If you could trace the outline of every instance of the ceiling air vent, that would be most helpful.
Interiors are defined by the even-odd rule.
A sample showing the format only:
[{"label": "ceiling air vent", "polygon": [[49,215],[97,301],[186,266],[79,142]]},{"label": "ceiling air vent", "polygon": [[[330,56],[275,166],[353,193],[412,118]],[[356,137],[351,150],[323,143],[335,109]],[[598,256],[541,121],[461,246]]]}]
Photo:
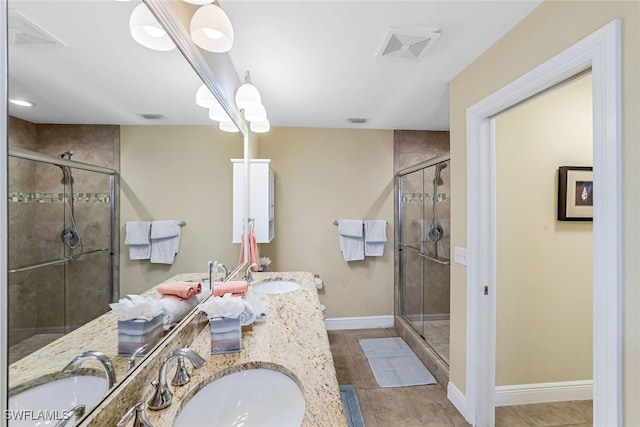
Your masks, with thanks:
[{"label": "ceiling air vent", "polygon": [[346,120],[350,123],[355,124],[361,124],[366,123],[368,119],[364,118],[349,118]]},{"label": "ceiling air vent", "polygon": [[15,45],[28,45],[51,46],[58,45],[65,46],[67,45],[48,32],[42,27],[33,21],[18,10],[11,7],[8,11],[8,30],[9,42]]},{"label": "ceiling air vent", "polygon": [[161,114],[147,113],[141,113],[143,114],[138,114],[143,118],[149,120],[159,120],[167,118],[165,116]]},{"label": "ceiling air vent", "polygon": [[390,27],[378,52],[377,56],[382,57],[391,57],[409,59],[417,59],[424,56],[440,36],[439,29],[435,28],[403,27]]}]

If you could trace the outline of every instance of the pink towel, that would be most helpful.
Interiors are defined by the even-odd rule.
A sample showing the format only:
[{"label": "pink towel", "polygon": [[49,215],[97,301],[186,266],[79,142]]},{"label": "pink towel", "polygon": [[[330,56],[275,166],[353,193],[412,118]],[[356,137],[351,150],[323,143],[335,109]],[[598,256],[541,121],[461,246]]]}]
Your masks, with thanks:
[{"label": "pink towel", "polygon": [[230,281],[228,282],[214,282],[213,291],[214,296],[222,296],[230,292],[233,296],[238,296],[245,297],[248,286],[248,283],[245,281]]},{"label": "pink towel", "polygon": [[[249,251],[249,260],[250,264],[255,264],[259,265],[259,253],[258,246],[255,234],[252,230],[248,235]],[[240,254],[238,263],[239,265],[243,264],[244,260],[244,235],[242,235],[241,238]],[[260,270],[258,267],[252,267],[252,271],[256,272]]]},{"label": "pink towel", "polygon": [[176,297],[180,299],[188,299],[192,297],[201,292],[202,285],[200,283],[192,282],[171,282],[158,285],[157,291],[164,296],[171,296]]}]

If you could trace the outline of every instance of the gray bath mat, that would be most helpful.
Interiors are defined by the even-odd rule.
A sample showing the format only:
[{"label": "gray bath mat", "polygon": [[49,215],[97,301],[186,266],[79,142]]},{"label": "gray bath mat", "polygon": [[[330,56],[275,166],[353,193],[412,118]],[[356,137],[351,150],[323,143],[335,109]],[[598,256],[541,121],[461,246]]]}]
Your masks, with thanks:
[{"label": "gray bath mat", "polygon": [[360,344],[368,360],[374,375],[380,387],[398,387],[431,384],[435,384],[436,380],[401,337],[394,337],[392,338],[360,339]]}]

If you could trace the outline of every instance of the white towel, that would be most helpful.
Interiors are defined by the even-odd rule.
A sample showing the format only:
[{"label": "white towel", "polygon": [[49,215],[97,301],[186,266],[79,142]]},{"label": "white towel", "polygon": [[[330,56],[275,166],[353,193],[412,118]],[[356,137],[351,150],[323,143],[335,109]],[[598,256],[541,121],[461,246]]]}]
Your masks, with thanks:
[{"label": "white towel", "polygon": [[125,245],[129,246],[130,259],[133,260],[149,259],[151,254],[150,236],[151,222],[147,221],[133,221],[131,222],[127,222],[125,227],[126,231],[126,235],[124,243]]},{"label": "white towel", "polygon": [[180,300],[170,297],[161,298],[159,302],[161,306],[161,310],[164,314],[164,329],[168,330],[176,323],[180,321],[198,305],[199,301],[198,296],[195,296],[186,300]]},{"label": "white towel", "polygon": [[355,261],[364,259],[363,220],[358,220],[342,219],[338,221],[338,231],[340,248],[343,253],[343,257],[346,262]]},{"label": "white towel", "polygon": [[387,242],[386,231],[386,227],[387,223],[386,220],[364,220],[364,250],[365,256],[383,256],[385,242]]},{"label": "white towel", "polygon": [[181,233],[181,228],[178,220],[166,220],[162,221],[153,221],[151,225],[151,249],[150,262],[155,263],[172,264],[176,253],[178,252]]}]

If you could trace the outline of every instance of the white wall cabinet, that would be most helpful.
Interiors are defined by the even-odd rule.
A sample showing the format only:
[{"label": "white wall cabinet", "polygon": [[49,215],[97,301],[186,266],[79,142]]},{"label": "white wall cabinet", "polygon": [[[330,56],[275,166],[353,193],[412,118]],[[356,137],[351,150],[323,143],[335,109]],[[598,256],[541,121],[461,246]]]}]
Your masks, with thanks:
[{"label": "white wall cabinet", "polygon": [[[258,243],[268,243],[275,237],[274,220],[274,176],[270,159],[250,159],[249,210],[249,218],[254,218],[254,231]],[[245,176],[243,159],[231,159],[233,166],[233,243],[240,243],[244,224]]]}]

